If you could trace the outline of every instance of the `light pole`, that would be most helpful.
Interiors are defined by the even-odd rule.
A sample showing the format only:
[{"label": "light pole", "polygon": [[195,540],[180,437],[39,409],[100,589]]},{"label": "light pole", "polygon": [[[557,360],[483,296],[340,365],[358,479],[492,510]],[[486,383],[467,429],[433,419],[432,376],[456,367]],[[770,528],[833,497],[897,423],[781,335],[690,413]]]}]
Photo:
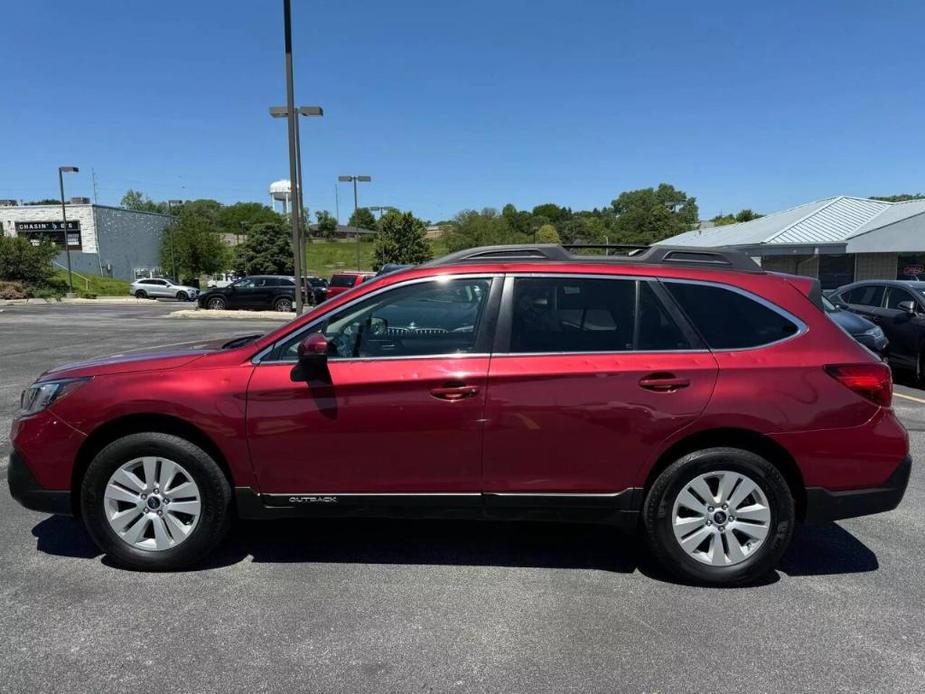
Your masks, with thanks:
[{"label": "light pole", "polygon": [[[358,207],[358,203],[357,182],[371,182],[371,177],[367,175],[338,176],[338,182],[352,182],[354,195],[354,218],[356,218]],[[356,258],[357,270],[360,270],[360,252],[358,228],[355,223],[354,228],[356,248]]]},{"label": "light pole", "polygon": [[[297,200],[303,201],[301,145],[299,121],[297,117],[295,125],[296,149],[296,176],[294,186],[291,182],[291,188],[298,189]],[[297,109],[299,115],[307,117],[320,117],[324,115],[323,108],[319,106],[302,106]],[[301,260],[305,260],[305,233],[306,224],[302,223],[299,229],[297,254]],[[288,117],[288,108],[283,106],[274,106],[269,109],[270,115],[275,118]],[[299,222],[303,222],[301,215],[303,209],[299,208]]]},{"label": "light pole", "polygon": [[62,213],[62,223],[67,262],[68,280],[68,296],[73,296],[74,293],[73,288],[69,238],[67,226],[66,210],[63,181],[63,173],[77,173],[80,168],[72,166],[59,166],[59,182]]},{"label": "light pole", "polygon": [[[174,282],[179,282],[177,271],[175,241],[175,220],[171,220],[169,230],[169,238],[171,250],[171,261],[173,278]],[[179,206],[183,202],[180,200],[167,200],[168,214],[172,216],[172,210],[175,205]]]}]

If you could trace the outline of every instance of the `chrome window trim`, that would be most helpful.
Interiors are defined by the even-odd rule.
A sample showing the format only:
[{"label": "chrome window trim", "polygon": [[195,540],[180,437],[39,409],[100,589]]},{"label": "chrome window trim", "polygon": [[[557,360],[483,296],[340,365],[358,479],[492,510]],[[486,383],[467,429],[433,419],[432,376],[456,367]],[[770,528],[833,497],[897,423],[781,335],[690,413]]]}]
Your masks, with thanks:
[{"label": "chrome window trim", "polygon": [[[276,360],[264,362],[264,358],[275,349],[282,342],[307,333],[334,314],[385,292],[417,284],[444,280],[467,279],[488,279],[494,281],[502,278],[504,273],[487,273],[483,272],[467,273],[455,273],[446,273],[411,279],[384,286],[356,298],[328,311],[305,325],[287,334],[266,347],[251,358],[252,364],[259,365],[263,363],[274,364],[295,364],[298,360]],[[490,356],[489,354],[459,353],[452,354],[382,357],[333,358],[328,361],[340,363],[351,361],[370,361],[409,359],[480,357]]]}]

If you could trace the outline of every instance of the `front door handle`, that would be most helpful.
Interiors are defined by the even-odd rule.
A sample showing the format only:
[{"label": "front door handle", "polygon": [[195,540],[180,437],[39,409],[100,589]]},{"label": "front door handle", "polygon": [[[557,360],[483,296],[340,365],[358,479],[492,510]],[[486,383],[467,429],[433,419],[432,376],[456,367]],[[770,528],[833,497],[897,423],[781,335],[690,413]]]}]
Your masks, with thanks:
[{"label": "front door handle", "polygon": [[446,385],[442,387],[433,388],[430,392],[432,396],[439,399],[452,401],[461,400],[478,394],[479,390],[478,386],[460,384],[458,385]]},{"label": "front door handle", "polygon": [[657,392],[673,392],[686,387],[690,386],[690,380],[686,378],[680,378],[670,373],[655,373],[642,378],[639,382],[640,387],[649,390]]}]

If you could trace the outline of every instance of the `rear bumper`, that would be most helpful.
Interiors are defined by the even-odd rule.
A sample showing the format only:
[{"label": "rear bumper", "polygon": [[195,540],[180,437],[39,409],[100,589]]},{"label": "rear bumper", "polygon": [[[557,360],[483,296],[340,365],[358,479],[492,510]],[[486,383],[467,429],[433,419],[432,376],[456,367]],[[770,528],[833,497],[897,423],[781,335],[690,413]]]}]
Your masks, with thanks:
[{"label": "rear bumper", "polygon": [[903,498],[910,477],[912,461],[911,456],[906,456],[882,485],[874,488],[840,491],[833,491],[820,487],[807,487],[806,492],[806,504],[805,523],[815,524],[889,511],[895,509]]},{"label": "rear bumper", "polygon": [[10,456],[8,474],[8,481],[10,492],[13,498],[26,508],[37,511],[48,513],[64,515],[72,515],[71,494],[66,490],[49,490],[42,487],[35,478],[19,453],[14,449]]}]

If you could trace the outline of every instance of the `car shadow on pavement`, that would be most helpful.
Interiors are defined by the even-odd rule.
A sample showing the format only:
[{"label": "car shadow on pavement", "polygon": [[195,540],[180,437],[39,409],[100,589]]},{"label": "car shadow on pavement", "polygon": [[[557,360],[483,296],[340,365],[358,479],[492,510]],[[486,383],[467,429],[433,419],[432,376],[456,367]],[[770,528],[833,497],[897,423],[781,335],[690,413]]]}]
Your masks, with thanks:
[{"label": "car shadow on pavement", "polygon": [[[544,523],[512,522],[375,520],[371,519],[326,520],[293,519],[274,521],[238,521],[224,544],[204,562],[191,570],[209,570],[238,564],[250,557],[257,563],[342,563],[482,566],[575,569],[587,569],[629,574],[636,571],[657,581],[679,583],[652,559],[638,536],[603,526]],[[858,539],[835,523],[797,528],[791,545],[779,564],[779,571],[791,577],[868,572],[880,568],[876,555]],[[51,516],[38,523],[32,530],[39,551],[51,555],[87,559],[102,555],[79,522],[71,518]],[[780,577],[776,571],[757,583],[764,585],[778,581]],[[105,556],[102,563],[114,566]]]}]

